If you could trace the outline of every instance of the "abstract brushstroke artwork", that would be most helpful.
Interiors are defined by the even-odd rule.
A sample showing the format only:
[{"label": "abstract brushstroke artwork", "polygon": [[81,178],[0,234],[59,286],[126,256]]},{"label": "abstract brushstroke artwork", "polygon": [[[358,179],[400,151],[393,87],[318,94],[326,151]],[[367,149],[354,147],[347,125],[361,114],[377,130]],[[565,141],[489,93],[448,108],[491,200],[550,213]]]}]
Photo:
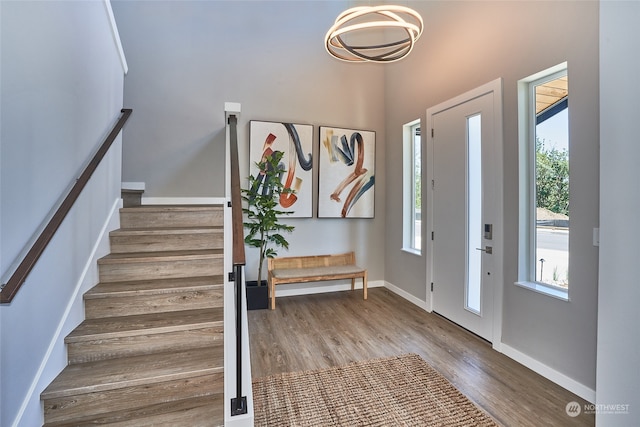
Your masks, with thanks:
[{"label": "abstract brushstroke artwork", "polygon": [[318,218],[374,218],[375,151],[375,132],[320,126],[319,178],[318,201]]},{"label": "abstract brushstroke artwork", "polygon": [[293,191],[280,196],[278,210],[289,212],[294,212],[288,217],[312,217],[312,179],[313,175],[312,166],[313,125],[258,121],[250,121],[250,175],[260,174],[256,163],[266,156],[276,151],[283,152],[282,165],[285,171],[281,178],[283,185]]}]

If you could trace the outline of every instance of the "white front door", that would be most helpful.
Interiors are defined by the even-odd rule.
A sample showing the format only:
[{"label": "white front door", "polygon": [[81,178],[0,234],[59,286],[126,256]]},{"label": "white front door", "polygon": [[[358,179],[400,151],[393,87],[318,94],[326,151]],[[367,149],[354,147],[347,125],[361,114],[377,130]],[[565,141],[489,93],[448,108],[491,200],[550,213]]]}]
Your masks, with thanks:
[{"label": "white front door", "polygon": [[432,306],[434,311],[493,343],[494,338],[494,293],[501,291],[496,289],[495,258],[501,251],[501,242],[498,238],[501,225],[501,138],[500,120],[496,120],[496,102],[501,103],[500,91],[496,92],[493,85],[488,85],[427,110],[431,170],[430,177],[431,249],[430,269],[432,282]]}]

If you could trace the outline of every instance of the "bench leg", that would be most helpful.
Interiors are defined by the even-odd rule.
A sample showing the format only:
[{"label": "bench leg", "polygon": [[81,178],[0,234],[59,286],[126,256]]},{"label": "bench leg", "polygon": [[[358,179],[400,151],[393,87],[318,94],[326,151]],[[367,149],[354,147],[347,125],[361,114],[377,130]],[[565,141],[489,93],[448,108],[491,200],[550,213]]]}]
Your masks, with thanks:
[{"label": "bench leg", "polygon": [[268,285],[269,287],[269,302],[270,308],[271,310],[275,310],[275,285],[273,281],[274,280],[270,280]]},{"label": "bench leg", "polygon": [[363,299],[366,300],[367,298],[367,273],[365,270],[363,277]]},{"label": "bench leg", "polygon": [[353,278],[351,278],[351,290],[354,291],[355,289],[355,277]]}]

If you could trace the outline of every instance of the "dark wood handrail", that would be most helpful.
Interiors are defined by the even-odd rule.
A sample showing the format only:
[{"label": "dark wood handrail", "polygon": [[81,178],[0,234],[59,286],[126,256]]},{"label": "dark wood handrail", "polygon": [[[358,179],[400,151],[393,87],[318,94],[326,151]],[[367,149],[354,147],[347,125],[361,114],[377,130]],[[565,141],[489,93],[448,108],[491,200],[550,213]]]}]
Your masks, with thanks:
[{"label": "dark wood handrail", "polygon": [[230,136],[230,152],[231,174],[231,193],[232,213],[233,235],[233,266],[246,264],[244,240],[244,236],[241,197],[241,190],[239,170],[237,132],[237,118],[234,114],[229,116]]},{"label": "dark wood handrail", "polygon": [[245,264],[244,231],[242,212],[241,191],[239,169],[237,134],[237,116],[229,115],[228,119],[230,142],[229,152],[230,169],[233,246],[232,261],[234,269],[233,279],[235,283],[236,297],[236,397],[231,399],[231,416],[247,414],[247,397],[242,395],[242,375],[243,371],[242,358],[242,309],[243,287],[244,283],[242,275],[243,268]]},{"label": "dark wood handrail", "polygon": [[34,267],[37,262],[82,191],[125,124],[132,112],[132,109],[122,109],[120,118],[78,179],[30,249],[0,292],[0,303],[10,303]]}]

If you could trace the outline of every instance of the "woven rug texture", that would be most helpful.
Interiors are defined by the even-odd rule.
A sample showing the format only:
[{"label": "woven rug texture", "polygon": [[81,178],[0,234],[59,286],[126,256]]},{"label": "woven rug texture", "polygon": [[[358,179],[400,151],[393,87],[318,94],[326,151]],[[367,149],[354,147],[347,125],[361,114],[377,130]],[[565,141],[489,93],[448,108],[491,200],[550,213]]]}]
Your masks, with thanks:
[{"label": "woven rug texture", "polygon": [[253,393],[255,416],[255,426],[412,426],[464,427],[475,426],[497,427],[492,418],[476,406],[441,375],[415,353],[354,363],[345,366],[319,370],[281,374],[253,380]]}]

